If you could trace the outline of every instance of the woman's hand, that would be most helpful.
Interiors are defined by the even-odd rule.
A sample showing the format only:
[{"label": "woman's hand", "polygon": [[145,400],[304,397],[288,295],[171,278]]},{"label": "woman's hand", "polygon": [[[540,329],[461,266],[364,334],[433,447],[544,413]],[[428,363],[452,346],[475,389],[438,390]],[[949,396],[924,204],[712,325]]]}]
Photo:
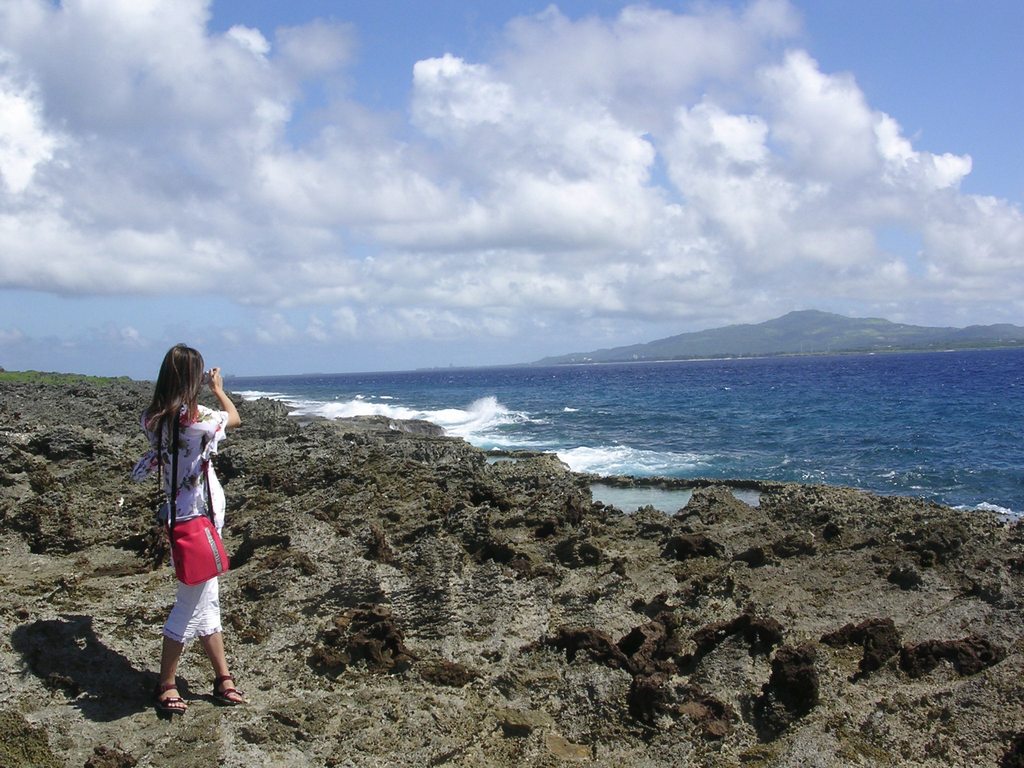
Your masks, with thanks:
[{"label": "woman's hand", "polygon": [[220,367],[215,367],[210,369],[209,376],[209,387],[212,393],[216,394],[219,392],[223,392],[223,381]]},{"label": "woman's hand", "polygon": [[221,405],[222,409],[228,413],[228,421],[226,425],[229,428],[239,427],[241,420],[233,403],[223,390],[223,381],[220,367],[215,367],[210,369],[209,386],[211,391],[217,398]]}]

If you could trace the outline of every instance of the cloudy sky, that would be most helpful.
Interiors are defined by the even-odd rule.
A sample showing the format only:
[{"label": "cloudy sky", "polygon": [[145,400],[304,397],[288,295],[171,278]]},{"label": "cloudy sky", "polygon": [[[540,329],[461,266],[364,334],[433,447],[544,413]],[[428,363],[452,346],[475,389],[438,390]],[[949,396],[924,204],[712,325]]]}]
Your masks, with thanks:
[{"label": "cloudy sky", "polygon": [[1024,4],[1017,0],[778,0],[628,3],[429,0],[0,0],[0,366],[152,377],[167,346],[181,339],[231,375],[517,363],[555,354],[642,341],[809,308],[930,325],[1024,322],[1024,58]]}]

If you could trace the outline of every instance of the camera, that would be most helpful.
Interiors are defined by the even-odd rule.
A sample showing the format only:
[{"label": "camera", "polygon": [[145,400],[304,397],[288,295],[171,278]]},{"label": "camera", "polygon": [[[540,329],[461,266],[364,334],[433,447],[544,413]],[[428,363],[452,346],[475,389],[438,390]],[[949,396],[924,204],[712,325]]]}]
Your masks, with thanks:
[{"label": "camera", "polygon": [[205,385],[209,385],[212,380],[212,370],[207,370],[203,372],[202,379],[202,383]]}]

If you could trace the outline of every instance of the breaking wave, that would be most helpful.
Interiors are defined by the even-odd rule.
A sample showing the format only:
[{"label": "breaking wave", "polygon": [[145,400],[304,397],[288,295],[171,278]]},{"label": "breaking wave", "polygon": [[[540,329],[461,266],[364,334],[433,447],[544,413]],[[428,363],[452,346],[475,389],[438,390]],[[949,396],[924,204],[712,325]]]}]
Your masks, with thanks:
[{"label": "breaking wave", "polygon": [[271,392],[250,390],[237,393],[248,399],[267,397],[285,402],[291,409],[291,415],[332,419],[362,416],[380,416],[401,420],[426,420],[443,428],[446,434],[463,438],[474,445],[484,448],[524,444],[522,437],[504,433],[502,427],[530,421],[525,413],[511,411],[492,396],[479,398],[463,408],[424,409],[408,407],[395,403],[395,398],[390,396],[358,395],[349,400],[331,402],[299,399]]}]

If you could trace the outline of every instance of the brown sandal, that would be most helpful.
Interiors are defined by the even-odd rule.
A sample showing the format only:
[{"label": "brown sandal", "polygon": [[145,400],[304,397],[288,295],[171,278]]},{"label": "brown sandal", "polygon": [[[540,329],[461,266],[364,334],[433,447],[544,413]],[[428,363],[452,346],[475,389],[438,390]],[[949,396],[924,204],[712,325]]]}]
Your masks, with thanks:
[{"label": "brown sandal", "polygon": [[163,697],[163,694],[169,691],[177,689],[176,683],[160,686],[159,684],[154,690],[154,706],[160,712],[172,715],[179,714],[183,714],[188,710],[188,705],[182,697],[178,696],[173,696]]},{"label": "brown sandal", "polygon": [[[243,698],[244,694],[239,690],[232,686],[220,689],[221,684],[230,681],[233,685],[234,681],[232,675],[223,675],[215,678],[212,695],[216,702],[229,706],[234,706],[246,703]],[[238,699],[231,698],[232,695],[239,697]]]}]

